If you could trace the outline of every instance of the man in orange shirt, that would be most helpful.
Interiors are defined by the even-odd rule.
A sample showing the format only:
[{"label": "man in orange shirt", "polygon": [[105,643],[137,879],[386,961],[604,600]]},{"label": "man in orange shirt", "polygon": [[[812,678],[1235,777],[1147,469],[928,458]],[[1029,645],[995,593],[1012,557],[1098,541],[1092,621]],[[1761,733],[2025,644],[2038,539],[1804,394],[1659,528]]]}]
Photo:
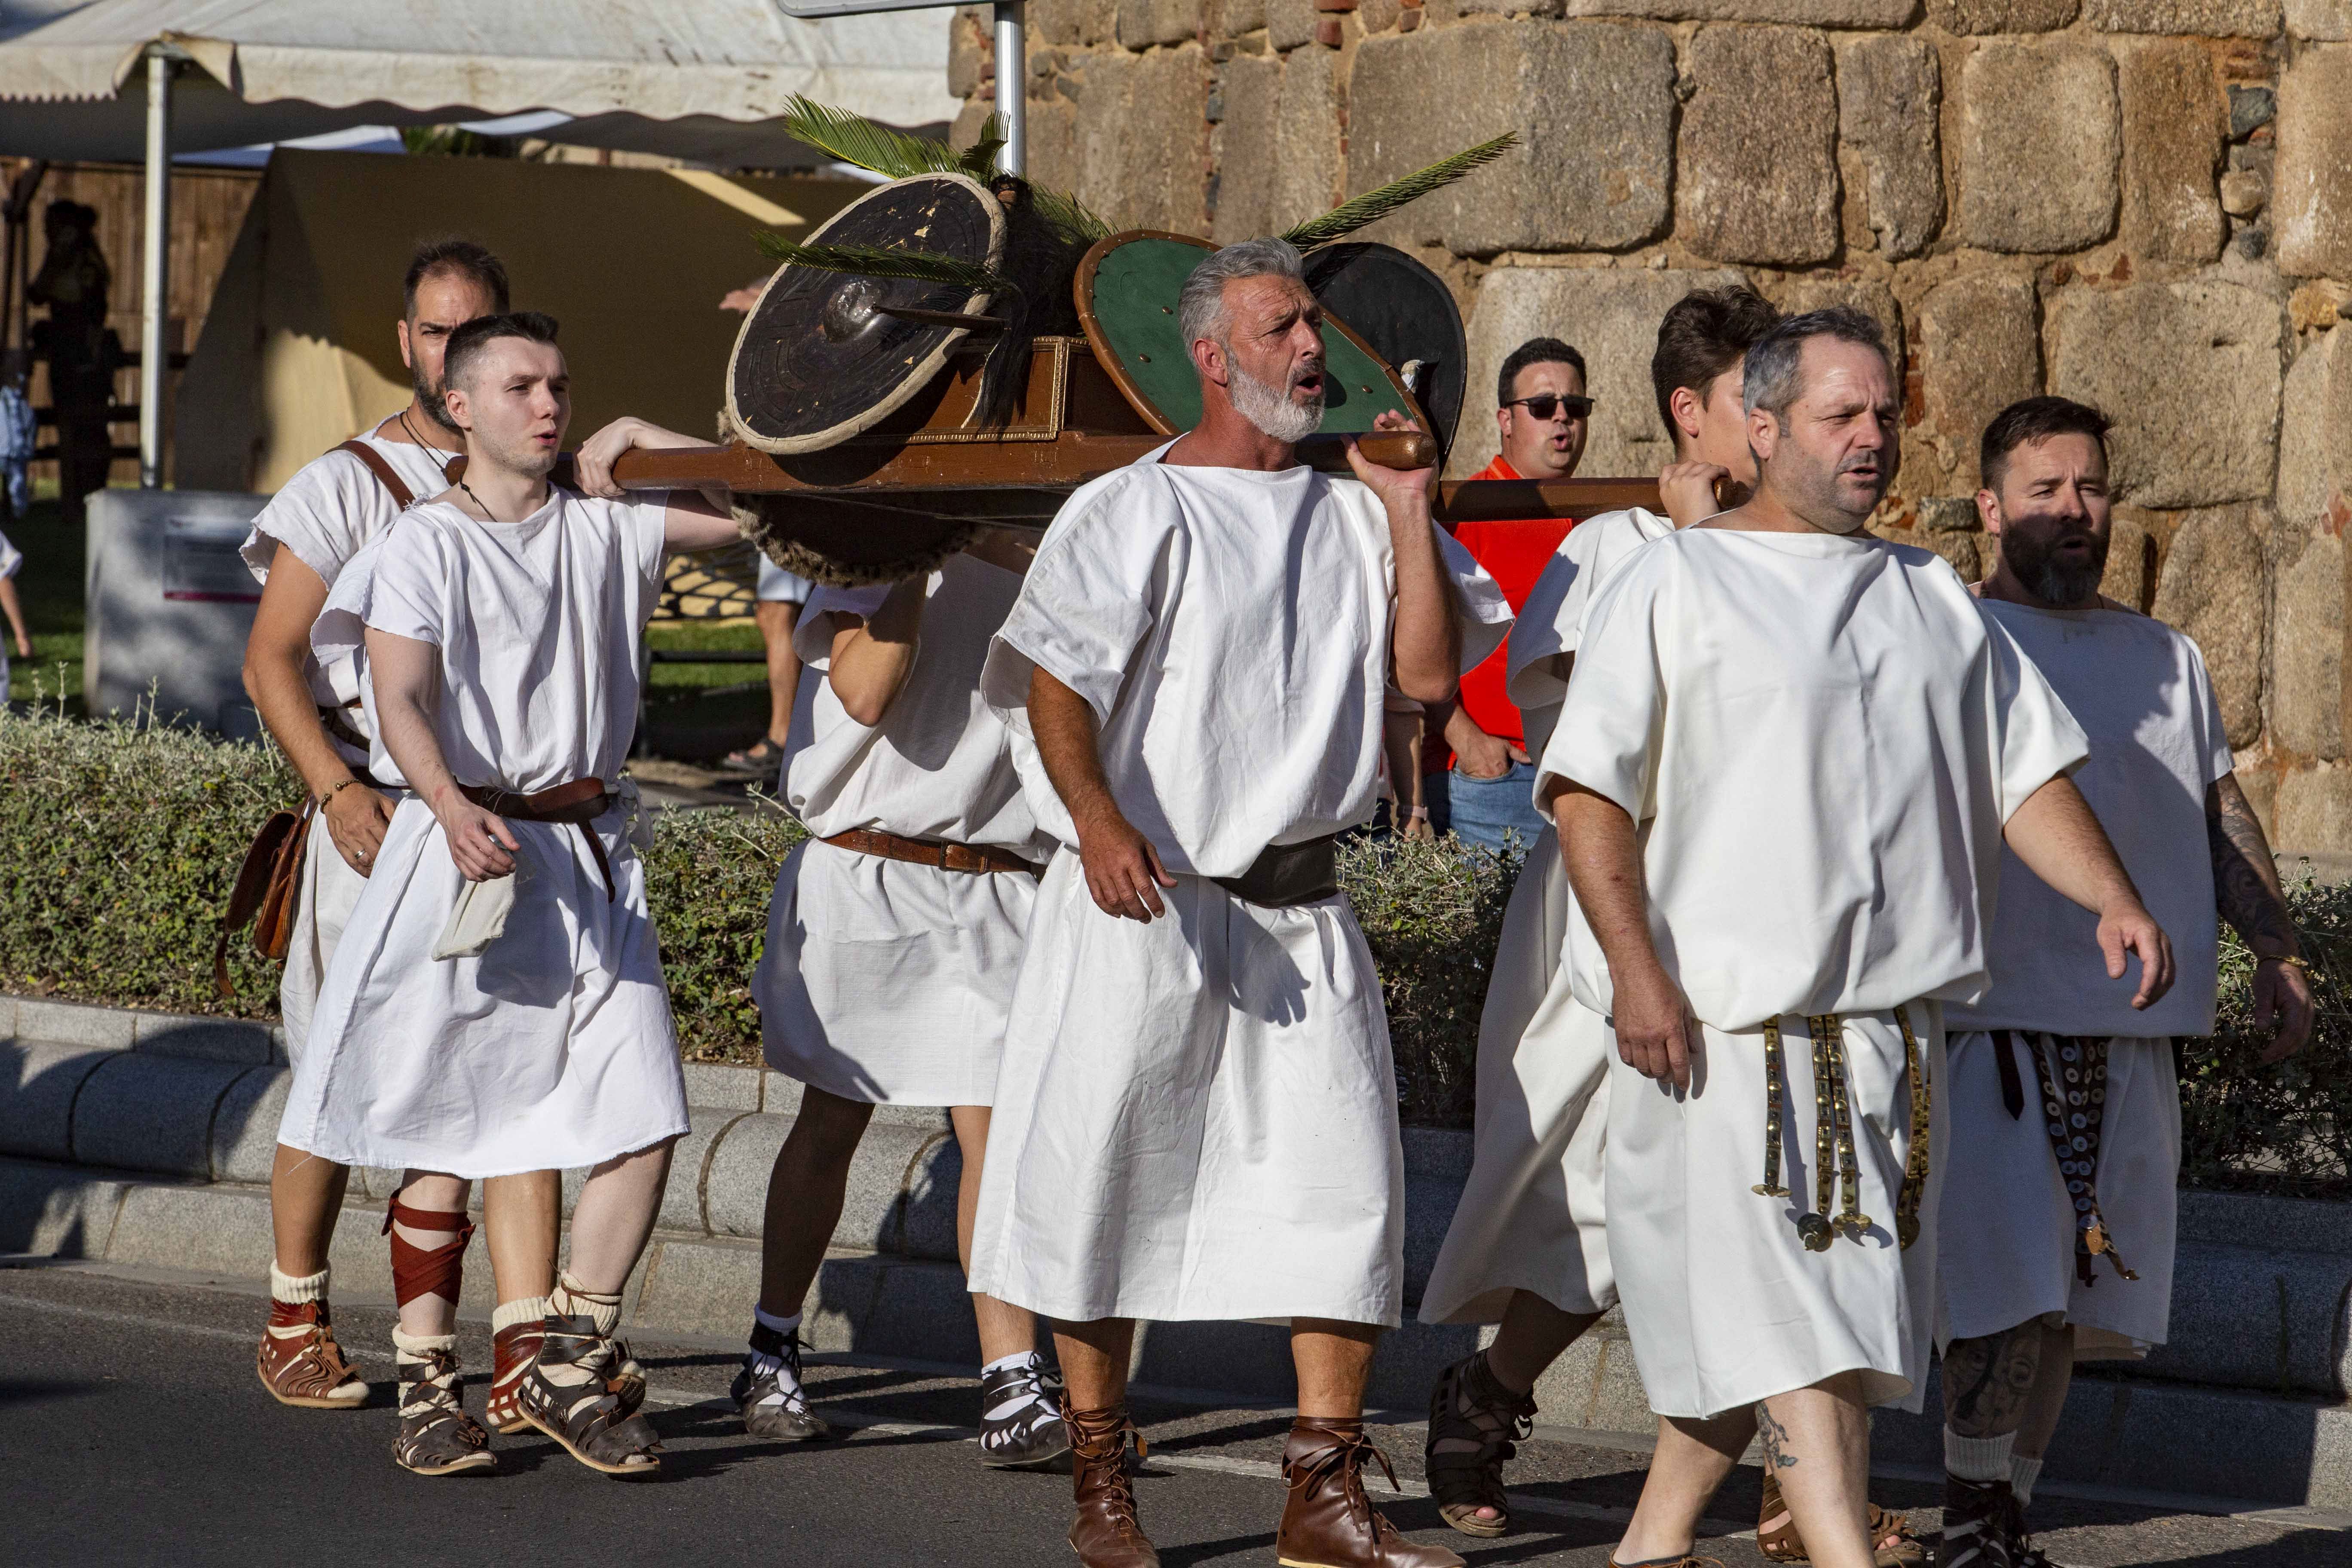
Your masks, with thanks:
[{"label": "man in orange shirt", "polygon": [[[1533,773],[1518,711],[1505,693],[1506,661],[1499,651],[1462,678],[1457,701],[1429,711],[1423,744],[1423,792],[1432,827],[1498,853],[1512,840],[1523,854],[1547,826],[1532,806]],[[1587,395],[1585,361],[1577,349],[1553,337],[1538,337],[1520,345],[1502,363],[1497,384],[1499,453],[1475,479],[1559,479],[1572,476],[1586,447],[1592,401]],[[1567,518],[1462,522],[1454,532],[1497,583],[1516,613],[1572,524]]]}]

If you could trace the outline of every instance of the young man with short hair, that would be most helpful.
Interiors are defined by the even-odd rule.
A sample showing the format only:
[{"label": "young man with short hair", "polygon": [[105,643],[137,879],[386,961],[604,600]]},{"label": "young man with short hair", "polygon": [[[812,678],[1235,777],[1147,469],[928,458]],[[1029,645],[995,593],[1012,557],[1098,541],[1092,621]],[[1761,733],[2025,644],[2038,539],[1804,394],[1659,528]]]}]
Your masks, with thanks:
[{"label": "young man with short hair", "polygon": [[2155,1006],[2136,1012],[2110,984],[2087,941],[2094,921],[2005,851],[1988,950],[1990,989],[1981,1000],[1946,1008],[1950,1067],[1938,1088],[1953,1126],[1937,1226],[1947,1481],[1941,1568],[2013,1568],[2043,1561],[2027,1539],[2023,1520],[2077,1362],[2142,1357],[2168,1335],[2179,1158],[2176,1037],[2211,1033],[2217,991],[2218,909],[2255,954],[2254,1016],[2275,1033],[2266,1062],[2300,1050],[2313,1028],[2312,992],[2267,843],[2235,776],[2216,698],[2199,647],[2182,632],[2100,595],[2112,525],[2105,416],[2082,403],[2043,395],[2016,403],[1990,421],[1980,441],[1979,516],[2000,547],[1998,566],[1979,590],[1984,610],[2042,671],[2090,738],[2090,760],[2074,775],[2158,921],[2174,935],[2180,979]]},{"label": "young man with short hair", "polygon": [[1817,1568],[1872,1568],[1876,1553],[1866,1499],[1870,1405],[1920,1403],[1926,1374],[1935,1215],[1929,1082],[1942,1075],[1942,1003],[1976,1001],[1987,985],[1984,931],[2003,839],[2035,873],[2096,914],[2078,936],[2103,951],[2110,994],[2145,1009],[2171,984],[2169,946],[2068,774],[2085,758],[2084,737],[2041,674],[1937,556],[1867,533],[1899,458],[1900,396],[1880,329],[1862,313],[1840,307],[1786,319],[1748,349],[1742,395],[1759,478],[1747,503],[1643,546],[1616,570],[1587,612],[1567,700],[1540,764],[1539,797],[1554,806],[1573,892],[1566,960],[1576,998],[1613,1029],[1607,1163],[1609,1247],[1643,1384],[1664,1426],[1637,1509],[1612,1559],[1621,1565],[1687,1563],[1706,1501],[1757,1436]]},{"label": "young man with short hair", "polygon": [[[1534,773],[1519,713],[1507,695],[1504,653],[1499,651],[1464,676],[1454,701],[1428,710],[1423,741],[1423,793],[1432,826],[1500,855],[1511,841],[1528,858],[1549,826],[1529,803]],[[1525,342],[1506,357],[1497,376],[1498,454],[1474,479],[1559,479],[1573,476],[1584,452],[1592,402],[1587,394],[1585,360],[1576,347],[1547,335]],[[1570,519],[1556,518],[1459,522],[1452,533],[1496,582],[1516,613],[1571,526]]]},{"label": "young man with short hair", "polygon": [[[593,1469],[628,1477],[656,1473],[661,1460],[615,1333],[622,1289],[652,1228],[675,1140],[688,1126],[680,1066],[621,771],[636,723],[638,637],[657,600],[666,552],[715,547],[738,536],[729,511],[693,495],[621,503],[609,464],[627,446],[687,442],[625,420],[593,437],[578,455],[583,496],[549,484],[570,414],[569,378],[549,317],[528,312],[478,317],[449,335],[444,400],[467,446],[464,478],[396,520],[341,574],[312,636],[322,660],[358,655],[373,775],[402,790],[326,976],[280,1128],[282,1144],[339,1163],[399,1168],[455,1182],[545,1169],[589,1168],[573,1215],[568,1265],[546,1300],[539,1345],[515,1394],[523,1416]],[[454,1345],[454,1302],[437,1292],[404,1303],[394,1338],[402,1388],[397,1462],[426,1476],[492,1468],[487,1436],[464,1411]],[[462,1247],[462,1213],[419,1218]]]},{"label": "young man with short hair", "polygon": [[[450,335],[467,321],[509,309],[509,281],[502,262],[479,244],[447,238],[418,246],[406,270],[397,342],[414,388],[407,406],[299,469],[258,514],[241,552],[263,589],[245,658],[244,682],[265,724],[309,790],[310,821],[279,999],[289,1058],[299,1067],[307,1047],[321,980],[367,880],[400,793],[367,772],[372,732],[353,659],[316,658],[310,632],[343,568],[411,505],[446,488],[444,465],[463,448],[445,402],[444,355]],[[332,1338],[328,1250],[350,1173],[347,1166],[280,1144],[272,1168],[272,1309],[257,1354],[258,1377],[276,1399],[302,1408],[357,1408],[368,1391]],[[484,1199],[499,1300],[498,1354],[489,1421],[502,1431],[524,1427],[512,1398],[554,1275],[560,1176],[546,1169],[502,1175],[485,1184]],[[393,1194],[391,1237],[395,1295],[402,1308],[425,1298],[451,1309],[460,1289],[468,1184],[425,1175]]]}]

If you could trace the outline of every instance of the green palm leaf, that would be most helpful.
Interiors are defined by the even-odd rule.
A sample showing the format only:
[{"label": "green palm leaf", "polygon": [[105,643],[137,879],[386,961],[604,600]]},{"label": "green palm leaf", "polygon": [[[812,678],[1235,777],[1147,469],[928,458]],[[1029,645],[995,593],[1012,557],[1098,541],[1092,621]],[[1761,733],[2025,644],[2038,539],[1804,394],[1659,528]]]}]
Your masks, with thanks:
[{"label": "green palm leaf", "polygon": [[961,159],[943,142],[906,133],[848,111],[824,105],[795,94],[782,118],[796,139],[823,150],[839,160],[898,180],[920,174],[965,172]]},{"label": "green palm leaf", "polygon": [[1302,249],[1331,242],[1392,214],[1412,202],[1456,181],[1503,154],[1517,142],[1515,132],[1502,135],[1357,196],[1320,216],[1293,226],[1281,237]]},{"label": "green palm leaf", "polygon": [[1034,184],[1030,185],[1032,205],[1038,215],[1066,239],[1085,247],[1113,233],[1112,226],[1074,195]]},{"label": "green palm leaf", "polygon": [[993,294],[1017,291],[1011,280],[992,268],[930,252],[896,250],[853,245],[807,245],[770,231],[758,237],[761,249],[772,259],[789,265],[880,278],[919,280]]},{"label": "green palm leaf", "polygon": [[997,157],[1007,139],[1002,114],[992,110],[980,127],[974,144],[959,156],[958,164],[959,170],[984,183],[994,174]]}]

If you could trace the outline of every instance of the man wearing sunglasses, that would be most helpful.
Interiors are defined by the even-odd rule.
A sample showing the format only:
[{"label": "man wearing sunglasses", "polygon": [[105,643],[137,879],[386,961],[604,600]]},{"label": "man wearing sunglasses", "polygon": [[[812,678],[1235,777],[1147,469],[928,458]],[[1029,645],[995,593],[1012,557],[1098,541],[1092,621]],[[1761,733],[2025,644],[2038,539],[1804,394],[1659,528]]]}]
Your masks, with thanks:
[{"label": "man wearing sunglasses", "polygon": [[[1505,658],[1499,652],[1464,677],[1456,702],[1428,710],[1422,749],[1424,800],[1431,827],[1499,854],[1512,841],[1522,854],[1532,847],[1546,826],[1532,806],[1532,770],[1518,710],[1506,694]],[[1584,452],[1592,402],[1586,395],[1586,363],[1577,349],[1555,338],[1538,337],[1522,344],[1503,362],[1497,384],[1499,453],[1475,479],[1558,479],[1572,476]],[[1516,610],[1571,526],[1567,518],[1463,523],[1455,537],[1497,581]]]}]

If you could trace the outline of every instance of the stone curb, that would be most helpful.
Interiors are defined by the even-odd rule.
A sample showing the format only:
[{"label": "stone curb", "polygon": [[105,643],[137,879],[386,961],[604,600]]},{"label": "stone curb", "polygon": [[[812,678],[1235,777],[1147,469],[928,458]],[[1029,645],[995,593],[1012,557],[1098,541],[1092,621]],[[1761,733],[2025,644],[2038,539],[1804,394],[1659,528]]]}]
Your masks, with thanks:
[{"label": "stone curb", "polygon": [[[2294,1506],[2352,1509],[2352,1407],[2339,1401],[2081,1374],[2070,1395],[2051,1471],[2053,1479]],[[181,1184],[67,1165],[0,1157],[0,1250],[257,1279],[265,1272],[271,1247],[266,1187],[228,1183]],[[977,1363],[979,1349],[961,1276],[952,1263],[841,1249],[823,1265],[803,1330],[817,1351]],[[625,1322],[636,1333],[731,1336],[741,1331],[760,1278],[756,1242],[658,1229],[625,1296]],[[1238,1323],[1143,1324],[1133,1361],[1137,1382],[1201,1390],[1245,1401],[1287,1401],[1294,1389],[1285,1331],[1276,1326]],[[1547,1426],[1601,1434],[1642,1433],[1654,1425],[1614,1313],[1556,1363],[1535,1391]],[[1367,1394],[1376,1406],[1418,1409],[1439,1370],[1485,1340],[1484,1331],[1408,1324],[1382,1338]],[[388,1299],[392,1281],[376,1205],[353,1202],[331,1249],[340,1292]],[[1929,1388],[1925,1416],[1882,1410],[1874,1421],[1874,1459],[1935,1468],[1942,1462],[1937,1393]],[[492,1306],[483,1237],[470,1246],[461,1308],[485,1317]]]}]

